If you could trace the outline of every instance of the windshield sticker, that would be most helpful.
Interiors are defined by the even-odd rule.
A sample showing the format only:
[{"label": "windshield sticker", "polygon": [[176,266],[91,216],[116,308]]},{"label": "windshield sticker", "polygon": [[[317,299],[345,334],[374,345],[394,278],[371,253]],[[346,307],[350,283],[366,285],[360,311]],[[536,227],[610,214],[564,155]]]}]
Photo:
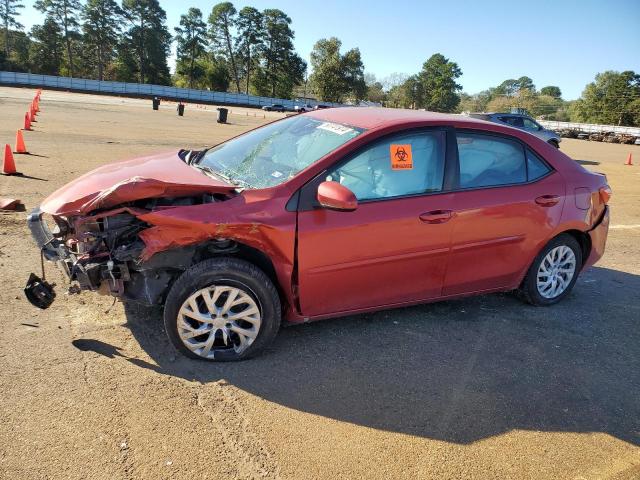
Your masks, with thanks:
[{"label": "windshield sticker", "polygon": [[338,135],[343,135],[354,131],[352,128],[342,125],[329,122],[325,122],[321,124],[316,128],[329,131]]},{"label": "windshield sticker", "polygon": [[279,171],[275,171],[271,173],[271,176],[275,178],[279,178],[283,176],[283,173]]},{"label": "windshield sticker", "polygon": [[411,144],[390,144],[390,150],[391,170],[409,170],[413,169],[412,155]]}]

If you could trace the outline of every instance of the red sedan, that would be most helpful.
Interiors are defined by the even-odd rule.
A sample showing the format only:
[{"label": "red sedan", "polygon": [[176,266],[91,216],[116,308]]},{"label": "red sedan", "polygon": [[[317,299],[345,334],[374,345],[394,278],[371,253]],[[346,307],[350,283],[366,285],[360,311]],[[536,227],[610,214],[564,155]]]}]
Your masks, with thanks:
[{"label": "red sedan", "polygon": [[[605,176],[587,171],[560,151],[524,131],[461,116],[392,109],[335,108],[282,119],[203,151],[188,151],[152,156],[101,167],[59,189],[28,217],[33,236],[47,259],[57,261],[80,287],[147,304],[163,304],[165,326],[173,345],[190,357],[212,360],[244,359],[263,349],[275,337],[282,319],[295,323],[482,293],[517,290],[533,305],[551,305],[569,295],[580,272],[603,256],[609,223],[608,201],[611,194]],[[25,291],[34,304],[47,308],[55,293],[46,282],[33,274]],[[52,232],[47,221],[57,224]]]}]

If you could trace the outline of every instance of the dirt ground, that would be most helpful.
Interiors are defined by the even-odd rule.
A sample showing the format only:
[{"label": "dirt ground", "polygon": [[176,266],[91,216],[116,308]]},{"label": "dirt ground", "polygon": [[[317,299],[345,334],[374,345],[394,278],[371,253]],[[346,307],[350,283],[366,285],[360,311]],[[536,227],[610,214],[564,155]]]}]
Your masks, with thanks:
[{"label": "dirt ground", "polygon": [[[58,298],[50,309],[41,312],[27,304],[22,292],[29,271],[39,271],[39,256],[25,225],[25,211],[0,215],[0,479],[227,479],[231,478],[336,479],[455,478],[617,480],[640,479],[640,147],[565,140],[561,149],[590,169],[606,173],[613,189],[612,223],[606,255],[598,265],[582,274],[571,297],[553,308],[534,308],[505,293],[332,320],[283,329],[270,349],[260,357],[243,363],[218,365],[184,359],[171,348],[162,329],[159,311],[127,307],[90,293],[65,295],[62,275],[49,265],[48,278],[58,283]],[[24,136],[31,155],[15,156],[18,168],[25,176],[0,177],[0,197],[20,197],[28,211],[65,182],[103,163],[153,152],[215,143],[281,115],[233,107],[229,125],[216,124],[214,107],[204,109],[189,105],[183,118],[177,116],[173,103],[154,113],[148,101],[44,91],[35,129]],[[0,143],[12,143],[34,90],[0,88]],[[623,166],[629,151],[634,153],[637,166]]]}]

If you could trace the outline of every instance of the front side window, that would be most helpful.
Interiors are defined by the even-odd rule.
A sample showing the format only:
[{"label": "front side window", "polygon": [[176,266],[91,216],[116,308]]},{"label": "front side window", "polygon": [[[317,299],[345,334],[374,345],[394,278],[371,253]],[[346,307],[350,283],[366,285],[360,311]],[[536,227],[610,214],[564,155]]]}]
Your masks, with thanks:
[{"label": "front side window", "polygon": [[502,116],[504,117],[500,117],[500,120],[516,128],[524,128],[523,118],[519,117],[509,116]]},{"label": "front side window", "polygon": [[529,119],[525,118],[523,119],[524,125],[524,129],[528,131],[539,131],[540,129],[539,125],[535,122]]},{"label": "front side window", "polygon": [[278,121],[252,131],[207,150],[203,157],[194,165],[218,174],[242,187],[255,188],[263,188],[275,186],[285,181],[331,152],[359,135],[363,130],[346,125],[324,121],[304,116],[295,116]]},{"label": "front side window", "polygon": [[445,155],[444,156],[445,138],[444,132],[414,132],[416,133],[394,135],[365,148],[345,163],[328,171],[327,180],[337,181],[352,191],[359,201],[388,198],[442,191],[443,182]]},{"label": "front side window", "polygon": [[473,188],[523,183],[527,181],[527,173],[523,148],[519,143],[498,137],[480,134],[457,133],[457,137],[460,171],[460,188]]}]

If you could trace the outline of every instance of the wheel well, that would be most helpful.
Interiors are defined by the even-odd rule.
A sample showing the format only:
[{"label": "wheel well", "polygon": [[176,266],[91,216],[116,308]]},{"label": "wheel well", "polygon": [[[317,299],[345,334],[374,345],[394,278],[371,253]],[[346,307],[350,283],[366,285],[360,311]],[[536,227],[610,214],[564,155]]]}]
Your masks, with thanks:
[{"label": "wheel well", "polygon": [[576,239],[581,248],[582,258],[582,264],[584,264],[590,253],[591,249],[591,240],[590,236],[586,233],[579,230],[569,230],[562,233],[570,235]]},{"label": "wheel well", "polygon": [[277,277],[274,265],[271,260],[264,252],[244,244],[231,240],[215,240],[199,244],[176,248],[155,254],[150,260],[141,264],[142,268],[134,270],[132,280],[140,280],[136,282],[127,282],[126,293],[128,298],[150,304],[161,303],[172,283],[180,274],[192,266],[207,259],[219,256],[226,256],[242,259],[251,263],[262,270],[272,282],[278,292],[282,305],[287,304],[287,297]]},{"label": "wheel well", "polygon": [[239,242],[229,240],[222,242],[215,242],[206,244],[198,247],[198,254],[194,256],[194,264],[207,258],[211,258],[217,256],[228,256],[241,259],[250,262],[262,270],[270,279],[278,292],[281,302],[285,303],[287,298],[277,276],[274,265],[269,256],[260,250]]}]

